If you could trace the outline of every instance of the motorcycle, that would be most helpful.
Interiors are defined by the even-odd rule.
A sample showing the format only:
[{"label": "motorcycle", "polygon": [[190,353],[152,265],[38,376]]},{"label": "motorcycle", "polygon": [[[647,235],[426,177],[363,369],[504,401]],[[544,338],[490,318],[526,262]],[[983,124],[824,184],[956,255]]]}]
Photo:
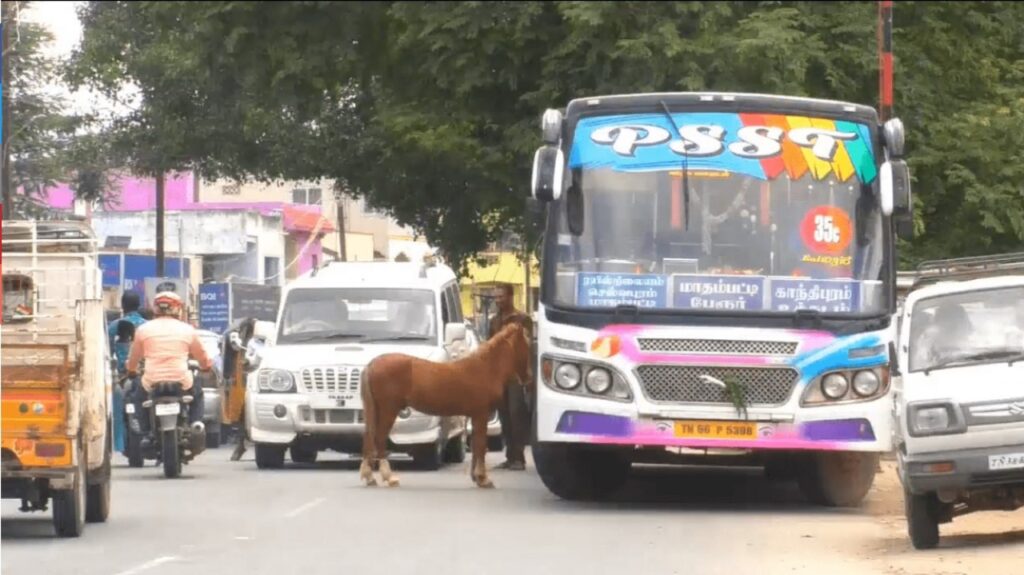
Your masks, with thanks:
[{"label": "motorcycle", "polygon": [[[205,450],[206,441],[204,424],[200,421],[189,425],[189,407],[193,401],[202,401],[201,394],[197,397],[185,392],[180,381],[157,382],[150,392],[150,397],[142,403],[143,413],[136,414],[135,403],[126,403],[126,411],[130,417],[129,432],[129,453],[135,448],[134,454],[141,467],[141,460],[156,460],[157,464],[162,464],[165,478],[179,478],[183,466]],[[137,417],[148,417],[150,422],[151,437],[143,437]],[[194,376],[198,369],[198,363],[190,360],[189,367]],[[136,463],[129,454],[130,464]]]}]

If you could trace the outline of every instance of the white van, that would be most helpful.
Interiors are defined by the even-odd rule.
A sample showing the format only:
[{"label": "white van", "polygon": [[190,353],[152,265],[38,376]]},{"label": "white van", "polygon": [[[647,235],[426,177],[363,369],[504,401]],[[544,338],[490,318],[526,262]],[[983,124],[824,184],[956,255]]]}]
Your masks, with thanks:
[{"label": "white van", "polygon": [[[1020,274],[980,278],[978,273],[946,273],[947,280],[912,291],[904,304],[899,335],[899,363],[902,373],[895,393],[896,444],[910,538],[917,549],[933,548],[939,543],[939,526],[965,514],[985,510],[1013,510],[1024,507],[1024,254],[1019,254]],[[978,267],[980,258],[974,258],[959,267]],[[1005,264],[1009,261],[1006,256],[991,258]]]},{"label": "white van", "polygon": [[[364,423],[359,385],[361,372],[370,361],[381,354],[396,352],[444,363],[476,350],[478,340],[463,318],[458,283],[452,269],[428,260],[423,263],[370,262],[366,263],[332,262],[297,279],[285,287],[275,333],[260,353],[260,364],[247,381],[246,414],[249,436],[254,441],[258,468],[281,468],[287,449],[293,462],[314,463],[320,450],[332,449],[344,453],[361,453]],[[421,468],[437,469],[445,462],[464,461],[465,417],[433,417],[407,409],[401,413],[390,435],[390,449],[410,454]]]}]

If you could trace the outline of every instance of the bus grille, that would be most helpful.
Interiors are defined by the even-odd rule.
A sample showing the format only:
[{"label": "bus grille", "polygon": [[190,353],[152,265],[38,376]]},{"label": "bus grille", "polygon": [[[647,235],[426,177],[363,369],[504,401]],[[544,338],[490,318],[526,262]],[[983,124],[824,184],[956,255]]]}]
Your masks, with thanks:
[{"label": "bus grille", "polygon": [[773,341],[718,340],[710,339],[680,339],[658,338],[639,338],[638,344],[641,351],[648,352],[675,353],[743,355],[774,356],[791,356],[795,354],[798,346],[797,342]]},{"label": "bus grille", "polygon": [[788,368],[751,368],[662,365],[645,365],[637,368],[637,373],[641,387],[646,397],[651,401],[669,403],[732,404],[725,389],[714,381],[728,382],[731,378],[744,389],[747,406],[776,406],[788,401],[799,378],[798,372]]}]

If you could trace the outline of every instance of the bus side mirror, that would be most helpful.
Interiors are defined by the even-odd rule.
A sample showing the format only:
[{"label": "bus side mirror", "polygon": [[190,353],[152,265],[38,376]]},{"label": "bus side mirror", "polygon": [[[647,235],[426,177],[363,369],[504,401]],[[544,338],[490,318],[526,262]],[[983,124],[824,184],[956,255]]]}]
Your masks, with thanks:
[{"label": "bus side mirror", "polygon": [[912,210],[911,182],[909,168],[904,160],[888,160],[881,165],[879,175],[879,183],[880,203],[883,214],[888,217],[895,215],[900,216],[910,215]]},{"label": "bus side mirror", "polygon": [[563,191],[565,158],[560,148],[550,145],[545,145],[538,149],[534,158],[532,180],[532,197],[541,202],[556,201],[560,199]]}]

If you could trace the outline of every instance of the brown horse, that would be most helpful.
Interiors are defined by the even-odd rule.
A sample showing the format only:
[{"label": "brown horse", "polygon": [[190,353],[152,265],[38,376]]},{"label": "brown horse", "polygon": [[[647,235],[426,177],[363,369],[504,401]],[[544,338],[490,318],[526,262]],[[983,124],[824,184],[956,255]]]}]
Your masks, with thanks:
[{"label": "brown horse", "polygon": [[373,462],[378,461],[382,481],[389,486],[397,486],[400,482],[392,473],[387,457],[387,441],[399,412],[407,407],[429,415],[445,417],[468,416],[473,424],[471,477],[480,488],[494,487],[488,476],[485,465],[487,422],[503,395],[506,382],[518,381],[521,386],[531,383],[530,348],[526,332],[521,325],[513,323],[507,326],[480,347],[474,354],[450,363],[438,363],[401,354],[384,354],[371,361],[362,375],[361,390],[365,419],[365,429],[360,477],[369,486],[377,485],[373,475]]}]

